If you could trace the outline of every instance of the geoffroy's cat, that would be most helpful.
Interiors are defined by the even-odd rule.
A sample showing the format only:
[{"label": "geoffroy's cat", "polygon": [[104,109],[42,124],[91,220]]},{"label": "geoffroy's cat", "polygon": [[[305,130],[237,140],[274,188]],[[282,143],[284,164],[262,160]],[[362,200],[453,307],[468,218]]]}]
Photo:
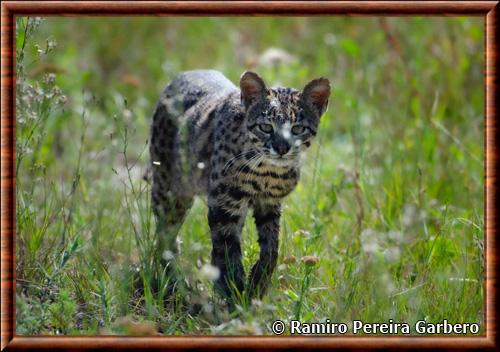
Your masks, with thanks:
[{"label": "geoffroy's cat", "polygon": [[[176,242],[177,234],[195,195],[206,195],[208,199],[208,219],[212,242],[212,265],[218,268],[219,275],[215,282],[216,289],[225,297],[230,297],[237,291],[246,291],[249,297],[260,297],[264,294],[277,261],[281,205],[284,199],[298,184],[300,173],[300,154],[308,148],[316,134],[321,115],[325,112],[330,94],[330,83],[325,77],[312,80],[300,91],[290,88],[267,88],[263,80],[254,72],[245,72],[240,79],[240,90],[220,72],[209,70],[197,70],[180,73],[168,85],[162,94],[154,115],[151,131],[150,151],[152,174],[152,204],[156,220],[160,253],[170,253],[162,259],[165,266],[178,253]],[[248,209],[252,208],[260,247],[260,257],[251,270],[247,284],[241,258],[240,237]]]}]

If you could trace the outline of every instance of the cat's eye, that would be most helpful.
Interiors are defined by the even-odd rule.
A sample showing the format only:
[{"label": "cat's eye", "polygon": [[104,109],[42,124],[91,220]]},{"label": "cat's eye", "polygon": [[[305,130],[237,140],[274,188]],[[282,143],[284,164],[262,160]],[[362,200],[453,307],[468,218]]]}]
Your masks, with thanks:
[{"label": "cat's eye", "polygon": [[305,131],[305,127],[301,125],[296,125],[294,126],[293,126],[291,130],[293,134],[297,135],[301,134]]},{"label": "cat's eye", "polygon": [[263,124],[259,124],[259,126],[260,130],[266,133],[271,133],[273,130],[273,126],[271,124],[265,123],[261,123]]}]

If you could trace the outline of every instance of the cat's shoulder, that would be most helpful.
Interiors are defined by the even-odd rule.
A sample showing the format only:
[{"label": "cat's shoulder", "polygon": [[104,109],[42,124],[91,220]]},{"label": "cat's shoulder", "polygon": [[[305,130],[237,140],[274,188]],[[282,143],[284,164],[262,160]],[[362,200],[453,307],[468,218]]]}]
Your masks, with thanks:
[{"label": "cat's shoulder", "polygon": [[222,121],[230,122],[233,121],[237,121],[241,122],[245,116],[245,110],[243,105],[241,101],[240,91],[234,91],[219,100],[217,111],[218,118]]}]

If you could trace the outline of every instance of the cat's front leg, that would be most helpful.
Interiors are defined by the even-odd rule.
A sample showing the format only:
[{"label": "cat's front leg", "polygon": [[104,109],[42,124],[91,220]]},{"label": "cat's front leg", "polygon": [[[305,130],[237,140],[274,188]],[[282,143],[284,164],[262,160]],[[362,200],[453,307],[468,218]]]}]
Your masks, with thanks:
[{"label": "cat's front leg", "polygon": [[208,220],[211,231],[212,247],[212,265],[218,268],[220,274],[215,283],[216,290],[226,298],[234,298],[237,292],[242,293],[244,289],[244,282],[245,274],[241,259],[242,254],[241,250],[240,239],[241,232],[247,212],[248,203],[239,191],[228,187],[221,186],[209,195],[209,203]]},{"label": "cat's front leg", "polygon": [[262,297],[268,286],[273,272],[277,262],[279,242],[279,235],[281,208],[281,204],[260,204],[258,203],[254,205],[254,218],[258,233],[258,240],[260,247],[260,255],[258,260],[253,267],[249,279],[249,291],[248,293],[250,297]]}]

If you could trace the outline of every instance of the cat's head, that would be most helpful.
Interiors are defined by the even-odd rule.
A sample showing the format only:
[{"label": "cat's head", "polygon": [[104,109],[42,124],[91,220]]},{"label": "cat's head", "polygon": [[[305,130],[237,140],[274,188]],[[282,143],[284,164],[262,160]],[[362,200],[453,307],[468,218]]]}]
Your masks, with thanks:
[{"label": "cat's head", "polygon": [[267,88],[263,80],[256,74],[252,72],[245,72],[240,78],[241,100],[246,112],[246,122],[250,140],[254,147],[271,163],[283,166],[295,163],[301,152],[309,147],[317,131],[321,115],[326,111],[330,94],[330,84],[327,78],[319,78],[311,81],[300,91],[290,88]]}]

